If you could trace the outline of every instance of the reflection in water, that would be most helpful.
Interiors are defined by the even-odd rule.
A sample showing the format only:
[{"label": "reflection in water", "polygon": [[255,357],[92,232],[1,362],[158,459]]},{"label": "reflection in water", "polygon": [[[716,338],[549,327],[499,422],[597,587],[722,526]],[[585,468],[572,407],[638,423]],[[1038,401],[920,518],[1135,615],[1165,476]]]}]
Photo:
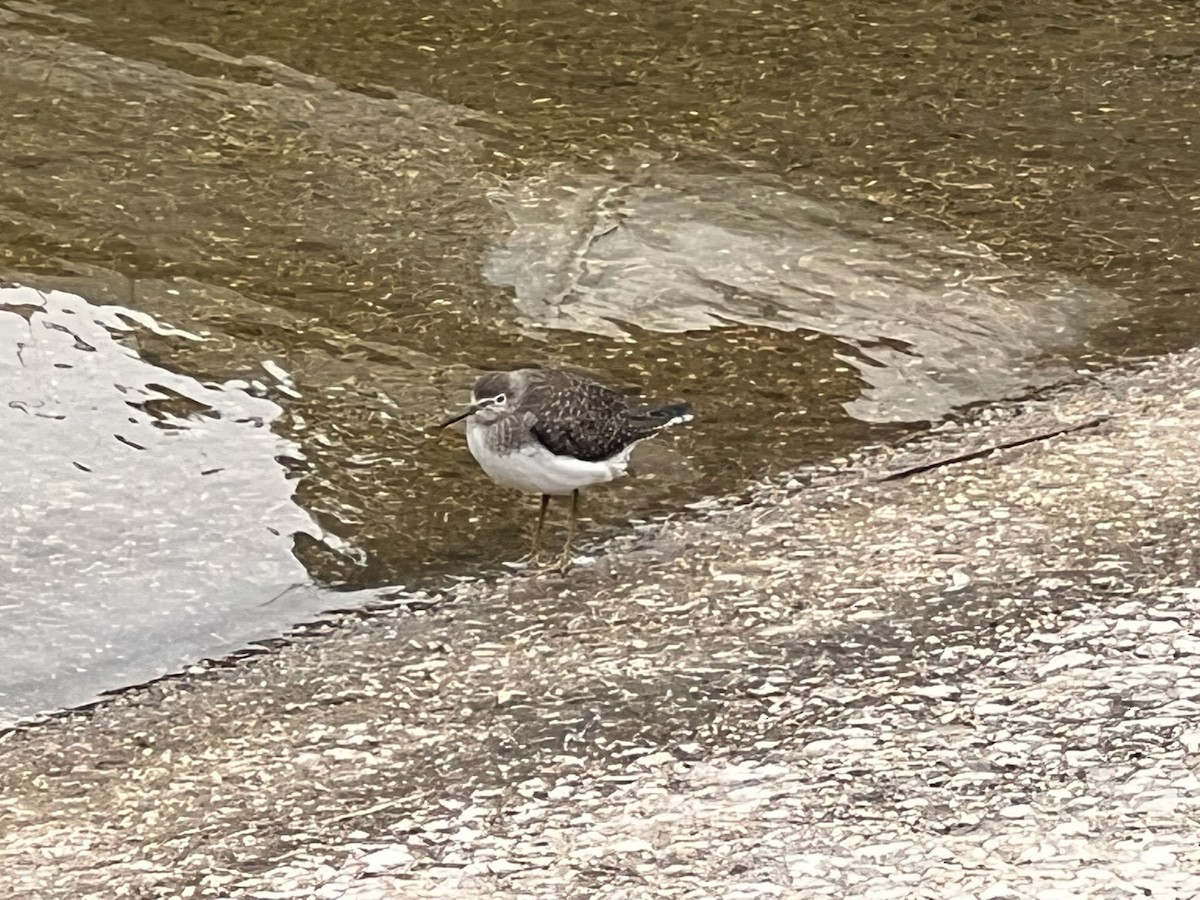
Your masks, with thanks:
[{"label": "reflection in water", "polygon": [[298,449],[269,428],[281,410],[271,401],[253,396],[246,384],[206,384],[147,363],[135,351],[139,334],[154,333],[197,342],[200,338],[127,308],[91,305],[76,295],[9,286],[0,288],[0,432],[5,436],[4,471],[0,481],[0,569],[5,573],[0,626],[0,722],[55,706],[86,702],[101,688],[149,679],[201,656],[231,651],[256,638],[268,637],[330,601],[307,588],[308,576],[292,553],[294,533],[320,534],[308,515],[292,501],[293,487],[277,458],[297,455]]},{"label": "reflection in water", "polygon": [[806,199],[781,182],[743,176],[691,176],[653,169],[636,185],[622,185],[602,176],[531,179],[494,195],[515,224],[505,246],[491,253],[485,272],[499,285],[512,288],[523,326],[621,336],[630,324],[646,330],[677,332],[725,328],[730,322],[784,331],[807,330],[841,339],[865,383],[863,395],[845,405],[850,415],[871,422],[934,421],[969,403],[1019,394],[1062,377],[1069,369],[1047,363],[1048,355],[1073,351],[1090,331],[1124,310],[1112,295],[1060,279],[1026,277],[1001,264],[985,248],[919,233],[865,211]]}]

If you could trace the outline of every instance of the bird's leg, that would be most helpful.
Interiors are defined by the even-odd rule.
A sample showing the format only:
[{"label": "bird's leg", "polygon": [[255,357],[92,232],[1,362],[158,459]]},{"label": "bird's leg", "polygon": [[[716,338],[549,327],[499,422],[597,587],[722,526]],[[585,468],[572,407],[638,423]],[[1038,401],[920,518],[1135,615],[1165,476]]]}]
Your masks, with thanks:
[{"label": "bird's leg", "polygon": [[541,546],[541,540],[546,516],[551,498],[549,494],[542,493],[540,501],[540,505],[539,516],[534,536],[533,553],[535,558],[540,554]]},{"label": "bird's leg", "polygon": [[566,542],[561,555],[555,567],[559,572],[565,572],[571,563],[571,547],[575,533],[580,493],[578,489],[574,489],[572,496]]},{"label": "bird's leg", "polygon": [[531,550],[526,559],[536,564],[540,556],[542,534],[547,511],[550,501],[550,495],[546,494],[541,495],[539,516],[534,534],[532,546]]}]

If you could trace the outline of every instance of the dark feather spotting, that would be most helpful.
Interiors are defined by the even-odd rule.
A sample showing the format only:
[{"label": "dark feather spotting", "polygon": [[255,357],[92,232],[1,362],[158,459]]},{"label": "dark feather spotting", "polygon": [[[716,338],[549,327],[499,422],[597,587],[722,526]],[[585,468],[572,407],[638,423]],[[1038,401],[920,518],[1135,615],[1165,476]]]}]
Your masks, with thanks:
[{"label": "dark feather spotting", "polygon": [[505,392],[516,394],[511,397],[533,436],[552,453],[592,462],[608,459],[636,442],[649,437],[668,425],[691,417],[691,407],[685,403],[662,406],[651,406],[630,398],[587,377],[566,371],[546,369],[526,369],[508,373],[492,373],[481,378],[474,389],[476,400]]}]

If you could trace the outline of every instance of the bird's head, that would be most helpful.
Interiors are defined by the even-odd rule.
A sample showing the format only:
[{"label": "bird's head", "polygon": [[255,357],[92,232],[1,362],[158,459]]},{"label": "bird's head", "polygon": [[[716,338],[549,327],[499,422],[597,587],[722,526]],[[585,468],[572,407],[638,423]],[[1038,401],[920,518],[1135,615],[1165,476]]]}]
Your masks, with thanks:
[{"label": "bird's head", "polygon": [[499,372],[486,375],[478,380],[473,389],[473,402],[462,412],[441,423],[438,428],[444,428],[457,422],[474,416],[485,424],[493,422],[510,413],[514,405],[514,395],[517,385],[511,383],[510,373]]}]

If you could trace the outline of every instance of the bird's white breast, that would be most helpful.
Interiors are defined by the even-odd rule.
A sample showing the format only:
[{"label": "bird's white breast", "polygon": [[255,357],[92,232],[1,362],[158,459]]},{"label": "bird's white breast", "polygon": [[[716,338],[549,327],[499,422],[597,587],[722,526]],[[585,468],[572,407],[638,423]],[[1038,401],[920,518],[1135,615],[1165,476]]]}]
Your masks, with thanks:
[{"label": "bird's white breast", "polygon": [[578,489],[609,481],[626,474],[632,445],[607,460],[595,462],[581,460],[552,453],[536,440],[521,445],[510,453],[496,452],[487,439],[487,425],[469,419],[466,429],[467,442],[471,453],[488,476],[502,486],[525,492],[558,495],[569,494]]}]

